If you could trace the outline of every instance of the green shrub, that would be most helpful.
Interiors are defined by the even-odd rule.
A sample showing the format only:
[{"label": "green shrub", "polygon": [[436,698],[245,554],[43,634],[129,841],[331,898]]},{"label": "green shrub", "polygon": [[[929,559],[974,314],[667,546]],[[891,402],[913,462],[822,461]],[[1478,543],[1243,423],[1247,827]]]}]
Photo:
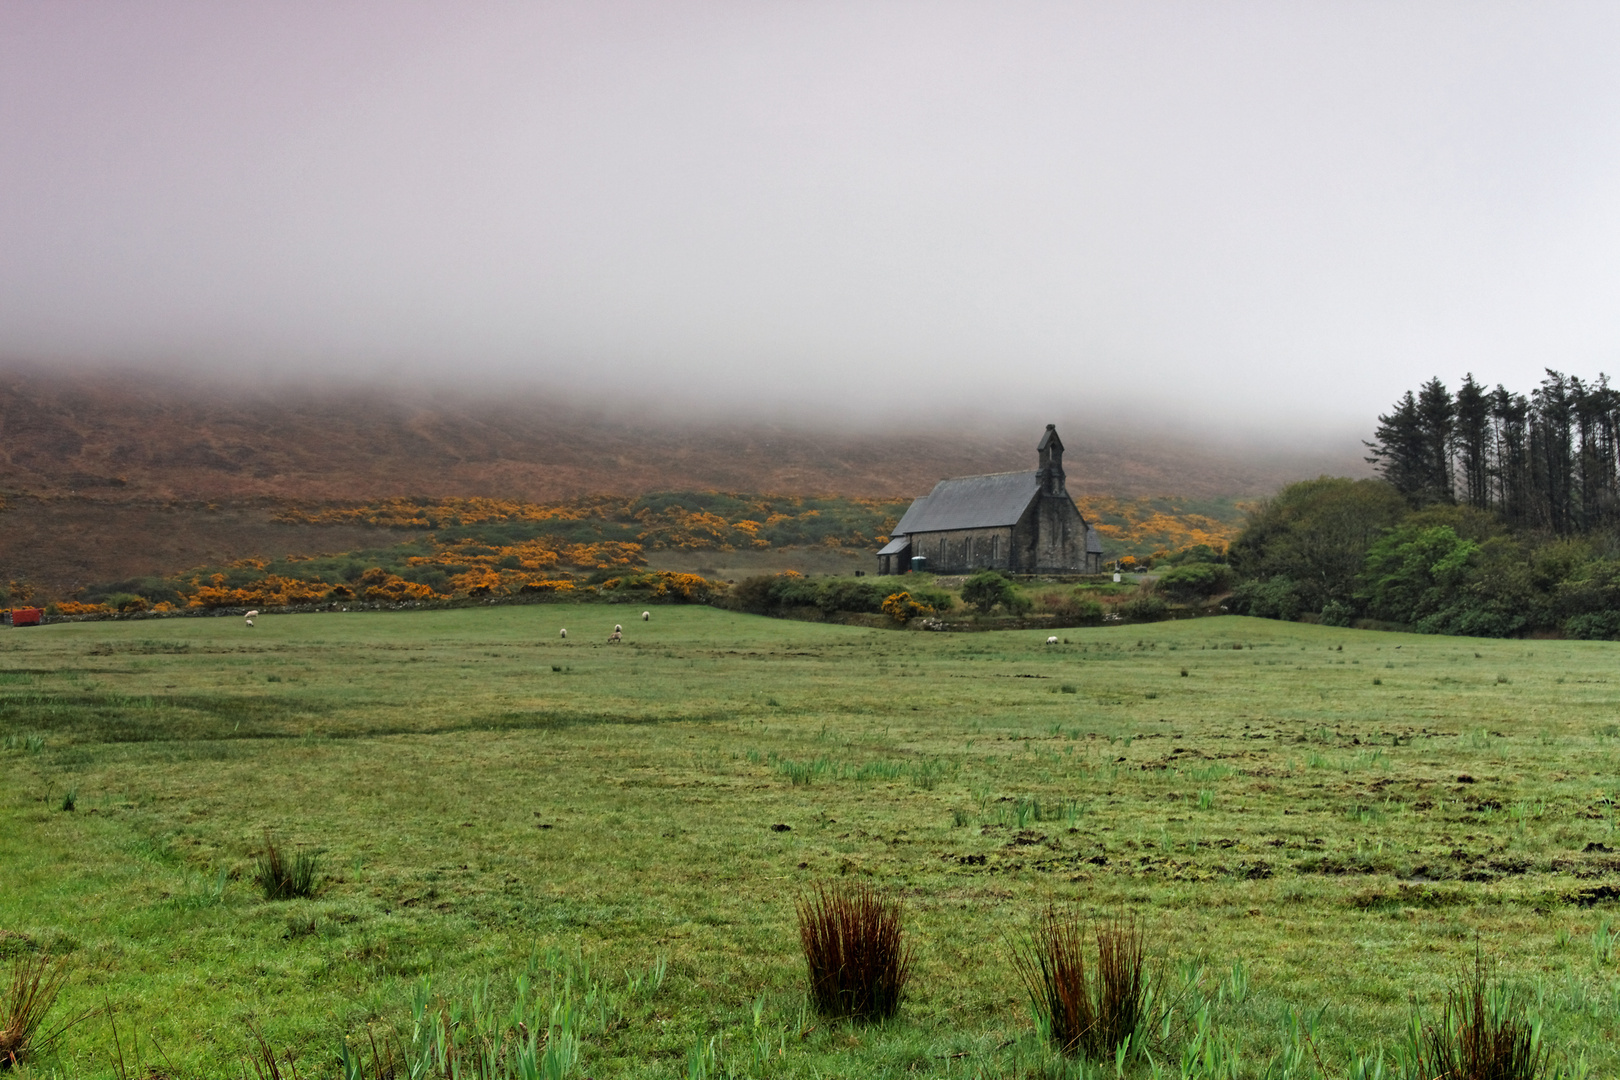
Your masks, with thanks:
[{"label": "green shrub", "polygon": [[821,595],[816,584],[809,579],[796,574],[783,574],[775,577],[769,588],[769,604],[776,607],[800,607],[817,606]]},{"label": "green shrub", "polygon": [[772,590],[778,579],[775,575],[756,575],[741,580],[734,584],[721,604],[728,609],[756,614],[766,614],[773,605]]},{"label": "green shrub", "polygon": [[998,606],[1010,614],[1020,614],[1029,610],[1031,603],[1008,578],[993,570],[984,570],[973,575],[962,585],[961,594],[963,602],[975,608],[980,614],[987,615]]},{"label": "green shrub", "polygon": [[1157,588],[1175,600],[1183,602],[1210,597],[1227,591],[1231,588],[1233,573],[1229,567],[1217,563],[1197,562],[1174,567],[1162,574],[1157,581]]},{"label": "green shrub", "polygon": [[1168,613],[1168,606],[1165,600],[1153,593],[1144,592],[1121,605],[1120,612],[1127,617],[1141,621],[1157,621],[1165,618]]},{"label": "green shrub", "polygon": [[1086,597],[1077,597],[1068,605],[1062,614],[1086,624],[1097,624],[1102,622],[1104,610],[1101,604],[1096,600]]},{"label": "green shrub", "polygon": [[949,592],[942,589],[923,587],[913,587],[908,589],[912,599],[938,612],[948,611],[955,605],[955,597]]},{"label": "green shrub", "polygon": [[1593,640],[1613,640],[1620,637],[1620,611],[1612,610],[1575,615],[1566,620],[1563,625],[1564,632],[1571,638]]},{"label": "green shrub", "polygon": [[1342,601],[1332,600],[1325,603],[1320,614],[1320,620],[1323,625],[1339,627],[1346,627],[1350,626],[1355,616],[1355,609],[1351,604]]},{"label": "green shrub", "polygon": [[1299,588],[1293,580],[1285,577],[1278,577],[1267,580],[1252,580],[1241,583],[1225,603],[1233,613],[1290,621],[1296,620],[1304,609],[1304,602]]},{"label": "green shrub", "polygon": [[816,605],[826,612],[882,613],[883,604],[889,593],[887,589],[872,582],[847,579],[834,579],[821,583],[817,591]]},{"label": "green shrub", "polygon": [[1168,555],[1157,561],[1170,566],[1180,566],[1185,564],[1206,563],[1224,563],[1225,555],[1206,544],[1196,544]]}]

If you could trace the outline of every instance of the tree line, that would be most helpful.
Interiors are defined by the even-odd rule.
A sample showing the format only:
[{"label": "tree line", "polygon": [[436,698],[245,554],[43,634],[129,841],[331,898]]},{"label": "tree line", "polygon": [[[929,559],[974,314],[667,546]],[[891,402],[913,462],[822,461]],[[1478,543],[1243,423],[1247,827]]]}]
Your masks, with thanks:
[{"label": "tree line", "polygon": [[1602,374],[1593,383],[1549,369],[1540,385],[1526,395],[1499,386],[1490,391],[1467,375],[1454,396],[1438,378],[1402,395],[1389,413],[1380,416],[1368,459],[1383,478],[1415,506],[1455,502],[1496,513],[1507,525],[1570,536],[1620,524],[1620,394]]},{"label": "tree line", "polygon": [[1398,626],[1426,632],[1495,636],[1551,631],[1582,638],[1620,638],[1620,394],[1602,375],[1592,383],[1551,370],[1529,395],[1486,389],[1468,375],[1454,395],[1437,378],[1402,396],[1379,421],[1368,455],[1380,479],[1323,478],[1294,484],[1252,510],[1244,529],[1228,550],[1228,558],[1240,581],[1227,604],[1234,611],[1277,618],[1314,618],[1326,623]]}]

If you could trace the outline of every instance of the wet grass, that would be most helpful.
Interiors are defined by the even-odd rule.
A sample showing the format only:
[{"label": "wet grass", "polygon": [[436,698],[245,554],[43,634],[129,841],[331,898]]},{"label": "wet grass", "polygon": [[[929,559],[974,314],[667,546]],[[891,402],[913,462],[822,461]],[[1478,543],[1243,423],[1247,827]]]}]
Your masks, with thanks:
[{"label": "wet grass", "polygon": [[[1620,952],[1612,944],[1619,892],[1620,646],[1605,643],[1495,642],[1380,634],[1232,619],[1066,632],[1072,644],[1047,647],[1039,631],[961,635],[874,631],[665,607],[645,626],[607,608],[531,607],[480,611],[270,617],[249,633],[235,620],[177,620],[0,630],[0,955],[72,955],[76,974],[60,991],[66,1016],[110,1003],[159,1068],[187,1077],[242,1074],[257,1031],[304,1075],[335,1075],[338,1046],[406,1046],[421,978],[454,1002],[510,994],[538,948],[573,955],[607,989],[668,958],[656,998],[583,1024],[578,1075],[663,1077],[701,1068],[751,1076],[1058,1075],[1064,1064],[1038,1036],[1008,943],[1026,939],[1053,901],[1091,922],[1140,915],[1177,1008],[1164,1047],[1243,1061],[1241,1076],[1296,1057],[1338,1075],[1404,1044],[1415,1005],[1442,1016],[1451,977],[1482,947],[1504,982],[1521,989],[1553,1054],[1585,1054],[1593,1076],[1620,1073]],[[808,1002],[793,899],[829,881],[867,882],[904,902],[914,957],[905,1000],[894,1019],[858,1028],[819,1019]],[[267,829],[323,854],[317,895],[268,902],[252,884]],[[113,1076],[112,1027],[89,1022],[69,1031],[37,1075]],[[616,621],[631,627],[622,648],[595,644]]]}]

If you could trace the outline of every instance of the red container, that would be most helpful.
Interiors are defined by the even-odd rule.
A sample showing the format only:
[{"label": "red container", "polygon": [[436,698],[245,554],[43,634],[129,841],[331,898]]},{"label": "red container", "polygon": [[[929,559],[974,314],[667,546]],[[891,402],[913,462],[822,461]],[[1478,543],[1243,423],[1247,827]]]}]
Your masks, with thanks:
[{"label": "red container", "polygon": [[44,614],[42,609],[30,607],[12,609],[12,626],[21,626],[40,625]]}]

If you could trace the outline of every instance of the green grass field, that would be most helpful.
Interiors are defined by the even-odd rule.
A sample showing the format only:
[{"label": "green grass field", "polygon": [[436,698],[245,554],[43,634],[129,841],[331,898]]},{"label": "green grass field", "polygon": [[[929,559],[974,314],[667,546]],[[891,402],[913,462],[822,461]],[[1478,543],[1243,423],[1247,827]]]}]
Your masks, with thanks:
[{"label": "green grass field", "polygon": [[[1610,935],[1620,880],[1614,801],[1620,789],[1620,645],[1418,637],[1224,618],[1088,631],[952,634],[868,630],[663,606],[646,625],[627,608],[529,606],[440,612],[285,616],[73,624],[0,633],[0,954],[68,953],[74,966],[58,1015],[100,1008],[22,1075],[243,1076],[252,1024],[306,1076],[335,1075],[338,1042],[411,1026],[412,997],[425,976],[448,1001],[508,997],[520,972],[585,1003],[577,1076],[1031,1076],[1057,1067],[1037,1039],[1008,953],[1049,899],[1144,916],[1179,1018],[1155,1053],[1170,1075],[1198,1007],[1246,1077],[1299,1057],[1297,1075],[1347,1075],[1357,1057],[1395,1051],[1415,1007],[1431,1012],[1477,945],[1525,993],[1550,1045],[1597,1076],[1620,1074],[1620,955]],[[874,1028],[828,1025],[807,1012],[792,903],[812,882],[857,874],[904,898],[918,956],[900,1019]],[[325,882],[314,899],[266,902],[250,880],[267,831],[321,855]],[[602,644],[616,619],[628,628],[622,647]]]}]

